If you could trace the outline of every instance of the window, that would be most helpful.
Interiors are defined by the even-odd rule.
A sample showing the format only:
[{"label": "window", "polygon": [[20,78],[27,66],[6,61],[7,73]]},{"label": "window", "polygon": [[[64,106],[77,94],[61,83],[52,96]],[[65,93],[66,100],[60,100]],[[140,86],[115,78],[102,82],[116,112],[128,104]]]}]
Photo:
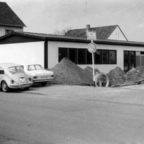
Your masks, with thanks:
[{"label": "window", "polygon": [[69,51],[69,57],[68,58],[73,62],[76,64],[77,64],[77,49],[73,48],[70,48]]},{"label": "window", "polygon": [[59,63],[64,57],[68,57],[68,48],[59,48]]},{"label": "window", "polygon": [[87,49],[87,64],[92,64],[92,53],[90,53]]},{"label": "window", "polygon": [[13,32],[15,30],[11,30],[7,29],[5,30],[5,34],[7,34]]},{"label": "window", "polygon": [[139,66],[141,66],[141,52],[137,51],[136,52],[136,67]]},{"label": "window", "polygon": [[95,53],[95,64],[101,64],[102,62],[102,50],[97,50]]},{"label": "window", "polygon": [[136,66],[136,52],[134,51],[124,51],[124,70],[127,71],[131,69],[131,68]]},{"label": "window", "polygon": [[102,50],[102,64],[109,64],[109,51],[107,50]]},{"label": "window", "polygon": [[128,71],[129,69],[129,55],[128,51],[124,51],[124,71]]},{"label": "window", "polygon": [[[92,53],[90,53],[87,49],[75,48],[59,48],[59,62],[65,57],[69,58],[71,61],[77,64],[92,64]],[[95,64],[116,64],[117,62],[117,54],[116,50],[108,50],[98,49],[94,54],[94,58]]]},{"label": "window", "polygon": [[78,64],[86,64],[86,54],[87,50],[85,49],[78,49]]},{"label": "window", "polygon": [[32,70],[43,70],[44,68],[40,65],[36,64],[38,65],[29,65],[27,66],[27,70],[31,71]]},{"label": "window", "polygon": [[4,71],[1,67],[0,70],[0,75],[4,74]]},{"label": "window", "polygon": [[129,62],[130,69],[133,67],[135,67],[135,52],[134,51],[130,51],[129,54],[129,60],[130,64]]},{"label": "window", "polygon": [[23,74],[24,71],[22,67],[23,66],[13,66],[8,68],[9,72],[13,74],[17,73],[21,73],[22,72]]},{"label": "window", "polygon": [[117,55],[116,57],[116,51],[114,50],[109,50],[109,64],[116,64],[116,59]]},{"label": "window", "polygon": [[144,54],[144,52],[140,52],[140,54]]},{"label": "window", "polygon": [[35,70],[35,66],[33,65],[28,65],[27,68],[27,70],[32,71],[30,70]]}]

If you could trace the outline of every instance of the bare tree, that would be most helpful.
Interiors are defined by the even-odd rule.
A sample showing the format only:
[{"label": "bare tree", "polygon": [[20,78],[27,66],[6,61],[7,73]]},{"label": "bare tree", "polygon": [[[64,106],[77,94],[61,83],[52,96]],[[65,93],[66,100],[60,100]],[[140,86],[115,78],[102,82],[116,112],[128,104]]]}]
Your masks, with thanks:
[{"label": "bare tree", "polygon": [[72,27],[66,27],[65,29],[61,30],[54,30],[54,34],[59,35],[65,35],[68,30],[72,30]]}]

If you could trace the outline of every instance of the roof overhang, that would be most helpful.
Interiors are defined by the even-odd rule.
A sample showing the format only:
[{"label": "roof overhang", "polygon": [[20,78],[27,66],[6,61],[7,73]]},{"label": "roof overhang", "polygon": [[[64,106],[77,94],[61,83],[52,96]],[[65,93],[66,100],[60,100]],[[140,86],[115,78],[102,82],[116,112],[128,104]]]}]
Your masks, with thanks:
[{"label": "roof overhang", "polygon": [[[89,43],[92,41],[85,39],[87,38],[72,37],[57,35],[47,35],[41,36],[37,34],[32,34],[31,32],[31,34],[23,32],[12,32],[8,34],[1,37],[0,36],[0,41],[1,41],[8,38],[15,36],[19,36],[23,37],[32,38],[42,41],[55,41],[68,42],[83,43]],[[102,40],[98,39],[100,40],[94,40],[94,43],[98,44],[111,45],[129,46],[131,46],[144,47],[144,42],[138,42],[130,41],[110,40]]]},{"label": "roof overhang", "polygon": [[17,27],[22,28],[27,26],[25,25],[21,26],[23,25],[16,25],[4,24],[0,23],[0,26],[13,27]]}]

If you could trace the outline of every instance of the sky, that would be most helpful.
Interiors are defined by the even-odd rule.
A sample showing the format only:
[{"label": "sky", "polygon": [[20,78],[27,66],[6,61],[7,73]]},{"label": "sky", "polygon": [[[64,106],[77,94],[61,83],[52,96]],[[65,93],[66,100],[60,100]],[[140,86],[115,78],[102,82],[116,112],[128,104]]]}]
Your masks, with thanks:
[{"label": "sky", "polygon": [[56,30],[61,31],[64,29],[71,28],[73,29],[85,28],[88,23],[92,27],[106,26],[113,25],[119,25],[119,26],[129,41],[133,41],[144,42],[144,0],[0,0],[2,2],[6,2],[25,24],[26,26],[23,31],[30,32],[45,33],[50,34],[54,34]]}]

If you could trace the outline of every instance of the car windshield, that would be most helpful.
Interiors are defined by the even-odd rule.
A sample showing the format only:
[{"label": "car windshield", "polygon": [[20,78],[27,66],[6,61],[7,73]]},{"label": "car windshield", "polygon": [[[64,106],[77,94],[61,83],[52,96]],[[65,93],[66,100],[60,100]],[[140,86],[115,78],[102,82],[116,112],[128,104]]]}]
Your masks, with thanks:
[{"label": "car windshield", "polygon": [[15,73],[19,73],[24,72],[23,68],[20,66],[12,66],[14,67],[10,67],[8,68],[10,73],[14,74]]},{"label": "car windshield", "polygon": [[32,70],[40,70],[45,69],[40,65],[28,65],[27,68],[27,70],[31,71]]}]

